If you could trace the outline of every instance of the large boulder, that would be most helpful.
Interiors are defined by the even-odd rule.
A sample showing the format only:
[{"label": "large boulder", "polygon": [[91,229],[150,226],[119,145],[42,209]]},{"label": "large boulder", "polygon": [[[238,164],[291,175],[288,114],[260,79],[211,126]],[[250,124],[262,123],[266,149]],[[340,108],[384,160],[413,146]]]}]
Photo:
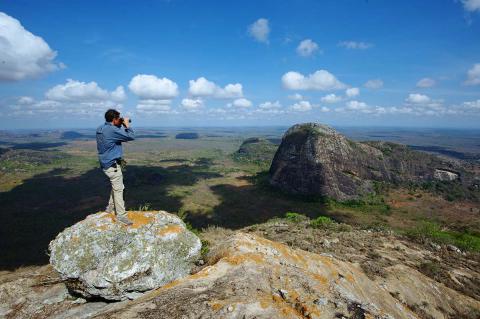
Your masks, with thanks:
[{"label": "large boulder", "polygon": [[174,280],[188,275],[195,260],[200,256],[201,242],[198,237],[187,229],[183,221],[176,216],[163,211],[153,212],[139,212],[128,212],[129,218],[133,221],[133,225],[126,226],[116,220],[114,214],[102,213],[94,214],[61,232],[49,245],[50,255],[50,263],[66,282],[69,290],[88,298],[98,297],[110,300],[123,300],[129,298],[134,298],[143,292],[160,287]]},{"label": "large boulder", "polygon": [[284,134],[281,144],[276,153],[270,168],[270,184],[289,193],[305,195],[320,195],[342,200],[354,198],[374,190],[374,181],[387,182],[398,184],[409,182],[420,183],[432,181],[457,181],[466,189],[473,184],[473,176],[462,168],[459,164],[422,152],[411,150],[407,146],[388,142],[356,142],[349,139],[328,126],[315,123],[295,124]]},{"label": "large boulder", "polygon": [[[280,319],[303,318],[317,319],[328,318],[376,318],[380,319],[399,318],[443,318],[442,313],[447,317],[459,318],[470,309],[479,309],[480,302],[460,294],[407,267],[409,271],[398,268],[388,283],[393,289],[381,282],[376,282],[367,277],[359,266],[328,255],[320,255],[300,250],[250,234],[237,233],[212,248],[207,259],[209,265],[193,275],[180,279],[149,293],[129,304],[100,314],[96,318],[241,318],[276,318]],[[421,309],[409,308],[403,298],[414,303],[426,303]],[[403,276],[405,285],[395,280],[395,276]],[[415,310],[425,316],[418,315]]]}]

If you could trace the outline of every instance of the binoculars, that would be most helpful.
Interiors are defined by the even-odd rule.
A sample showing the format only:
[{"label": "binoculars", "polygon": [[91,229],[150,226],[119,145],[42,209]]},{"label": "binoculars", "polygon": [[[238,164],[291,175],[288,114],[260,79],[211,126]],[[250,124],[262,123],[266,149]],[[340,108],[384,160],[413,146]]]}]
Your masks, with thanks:
[{"label": "binoculars", "polygon": [[[124,122],[124,118],[120,118],[120,121],[122,125]],[[130,119],[128,119],[128,123],[131,123],[133,121]]]}]

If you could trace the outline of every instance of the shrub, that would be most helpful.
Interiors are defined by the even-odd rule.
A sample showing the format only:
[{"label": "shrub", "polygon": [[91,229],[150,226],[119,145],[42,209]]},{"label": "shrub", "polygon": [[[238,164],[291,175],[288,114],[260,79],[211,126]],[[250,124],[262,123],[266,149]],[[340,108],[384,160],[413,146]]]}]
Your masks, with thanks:
[{"label": "shrub", "polygon": [[410,237],[415,239],[424,241],[428,239],[438,243],[445,244],[451,244],[456,246],[462,249],[467,250],[480,251],[480,237],[473,233],[442,230],[438,224],[431,222],[425,221],[416,227],[406,232],[406,235]]},{"label": "shrub", "polygon": [[285,214],[285,219],[287,219],[289,221],[297,223],[302,221],[303,219],[304,221],[307,217],[301,214],[294,212],[290,212],[290,211]]},{"label": "shrub", "polygon": [[310,225],[315,228],[319,228],[331,226],[334,222],[331,218],[324,216],[320,216],[310,222]]}]

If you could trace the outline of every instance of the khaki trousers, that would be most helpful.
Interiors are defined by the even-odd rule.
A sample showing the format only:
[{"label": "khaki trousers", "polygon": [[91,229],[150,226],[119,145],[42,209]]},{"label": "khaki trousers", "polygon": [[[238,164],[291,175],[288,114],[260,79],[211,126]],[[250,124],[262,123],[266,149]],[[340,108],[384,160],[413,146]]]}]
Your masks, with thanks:
[{"label": "khaki trousers", "polygon": [[117,167],[112,167],[103,170],[109,179],[112,187],[109,200],[108,205],[105,211],[109,213],[114,212],[118,216],[126,216],[124,199],[123,196],[123,192],[124,188],[122,171],[120,165],[117,165]]}]

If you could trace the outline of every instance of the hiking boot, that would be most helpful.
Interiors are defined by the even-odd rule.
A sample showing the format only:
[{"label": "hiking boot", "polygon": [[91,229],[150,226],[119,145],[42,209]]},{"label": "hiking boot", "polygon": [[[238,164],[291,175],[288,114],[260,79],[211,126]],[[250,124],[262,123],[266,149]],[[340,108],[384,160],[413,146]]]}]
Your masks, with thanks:
[{"label": "hiking boot", "polygon": [[122,223],[128,226],[133,224],[133,222],[126,216],[116,216],[116,219]]}]

